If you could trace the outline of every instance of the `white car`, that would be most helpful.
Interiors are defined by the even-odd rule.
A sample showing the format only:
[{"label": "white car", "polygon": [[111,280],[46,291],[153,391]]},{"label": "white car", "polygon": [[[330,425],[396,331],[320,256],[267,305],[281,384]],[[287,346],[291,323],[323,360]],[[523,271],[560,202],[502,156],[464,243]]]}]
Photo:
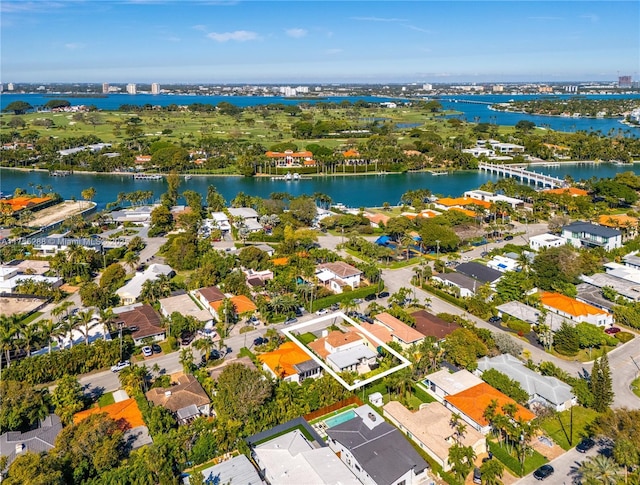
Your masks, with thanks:
[{"label": "white car", "polygon": [[130,366],[130,362],[127,360],[125,361],[119,362],[115,365],[111,367],[111,371],[114,372],[118,372],[125,368]]},{"label": "white car", "polygon": [[150,346],[145,346],[141,348],[142,352],[142,355],[143,353],[144,357],[149,357],[153,355],[153,351]]},{"label": "white car", "polygon": [[317,315],[321,316],[329,313],[329,310],[325,308],[321,309],[320,309],[317,311],[316,312]]}]

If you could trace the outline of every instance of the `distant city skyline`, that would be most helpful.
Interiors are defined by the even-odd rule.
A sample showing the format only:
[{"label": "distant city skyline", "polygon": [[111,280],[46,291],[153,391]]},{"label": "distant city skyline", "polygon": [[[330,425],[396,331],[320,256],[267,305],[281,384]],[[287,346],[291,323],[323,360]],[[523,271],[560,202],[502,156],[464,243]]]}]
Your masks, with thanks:
[{"label": "distant city skyline", "polygon": [[633,0],[611,1],[436,1],[306,2],[209,0],[179,2],[158,0],[88,0],[28,1],[3,0],[0,6],[2,53],[0,61],[1,83],[47,83],[54,82],[150,84],[191,83],[305,84],[314,83],[420,83],[562,81],[617,81],[619,76],[628,75],[637,81],[640,68],[640,2]]}]

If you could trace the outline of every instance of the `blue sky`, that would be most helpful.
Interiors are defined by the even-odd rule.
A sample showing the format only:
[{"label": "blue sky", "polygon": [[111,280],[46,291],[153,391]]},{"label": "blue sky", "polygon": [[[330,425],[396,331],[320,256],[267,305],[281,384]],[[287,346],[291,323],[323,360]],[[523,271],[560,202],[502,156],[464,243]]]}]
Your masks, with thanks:
[{"label": "blue sky", "polygon": [[640,2],[635,0],[613,1],[392,1],[248,1],[74,0],[1,0],[1,82],[112,82],[208,83],[445,82],[613,80],[624,73],[638,79],[640,68]]}]

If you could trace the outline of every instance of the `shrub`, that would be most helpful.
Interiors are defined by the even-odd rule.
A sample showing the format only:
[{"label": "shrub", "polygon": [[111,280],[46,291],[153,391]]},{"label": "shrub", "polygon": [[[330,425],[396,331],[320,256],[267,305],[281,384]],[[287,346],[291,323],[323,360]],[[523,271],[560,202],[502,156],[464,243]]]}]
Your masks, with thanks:
[{"label": "shrub", "polygon": [[634,335],[629,332],[624,332],[622,331],[615,334],[615,338],[621,342],[622,343],[626,343],[633,339]]},{"label": "shrub", "polygon": [[505,323],[507,323],[507,327],[514,331],[518,333],[522,332],[522,334],[528,334],[531,330],[531,325],[528,323],[518,319],[510,319]]}]

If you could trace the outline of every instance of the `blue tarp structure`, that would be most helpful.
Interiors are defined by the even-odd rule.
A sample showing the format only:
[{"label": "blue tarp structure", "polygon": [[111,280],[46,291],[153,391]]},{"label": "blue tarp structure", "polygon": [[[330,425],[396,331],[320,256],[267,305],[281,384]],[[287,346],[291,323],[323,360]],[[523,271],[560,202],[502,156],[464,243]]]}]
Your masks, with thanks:
[{"label": "blue tarp structure", "polygon": [[382,235],[384,236],[380,236],[375,242],[375,244],[383,246],[385,246],[389,244],[390,241],[391,243],[391,238],[388,236],[386,235]]}]

